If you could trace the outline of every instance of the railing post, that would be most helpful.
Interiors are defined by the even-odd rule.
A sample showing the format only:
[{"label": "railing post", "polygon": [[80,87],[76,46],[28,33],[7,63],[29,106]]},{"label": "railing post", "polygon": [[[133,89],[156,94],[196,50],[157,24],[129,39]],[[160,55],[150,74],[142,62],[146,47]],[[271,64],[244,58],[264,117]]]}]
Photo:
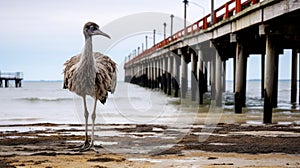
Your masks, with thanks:
[{"label": "railing post", "polygon": [[252,4],[255,4],[259,2],[259,0],[252,0]]},{"label": "railing post", "polygon": [[202,29],[207,29],[208,25],[207,21],[207,17],[204,17],[203,20],[203,24]]},{"label": "railing post", "polygon": [[236,9],[236,13],[239,13],[241,10],[241,0],[235,0],[236,6],[235,11]]},{"label": "railing post", "polygon": [[229,6],[227,2],[225,5],[225,19],[229,18]]},{"label": "railing post", "polygon": [[214,11],[213,14],[214,14],[213,19],[214,17],[213,24],[217,23],[217,11]]},{"label": "railing post", "polygon": [[198,21],[197,24],[197,30],[195,31],[199,32],[200,28],[199,24],[200,26],[200,21]]}]

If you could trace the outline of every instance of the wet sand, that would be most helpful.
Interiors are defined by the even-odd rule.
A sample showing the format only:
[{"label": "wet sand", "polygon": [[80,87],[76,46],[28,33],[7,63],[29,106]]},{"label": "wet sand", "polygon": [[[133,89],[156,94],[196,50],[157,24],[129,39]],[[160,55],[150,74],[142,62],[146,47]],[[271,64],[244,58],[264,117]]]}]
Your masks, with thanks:
[{"label": "wet sand", "polygon": [[[97,153],[92,151],[86,152],[78,152],[77,147],[84,141],[84,127],[79,124],[64,125],[58,124],[44,123],[42,124],[12,125],[0,125],[0,132],[1,136],[0,141],[0,167],[30,167],[34,168],[39,167],[47,168],[64,167],[93,167],[97,168],[114,167],[300,167],[300,125],[293,124],[287,125],[262,125],[240,124],[219,124],[215,126],[193,125],[189,127],[173,127],[160,125],[114,124],[97,125],[102,130],[96,139],[100,144],[96,143]],[[181,133],[183,129],[190,129],[185,136],[177,138],[173,136]]]}]

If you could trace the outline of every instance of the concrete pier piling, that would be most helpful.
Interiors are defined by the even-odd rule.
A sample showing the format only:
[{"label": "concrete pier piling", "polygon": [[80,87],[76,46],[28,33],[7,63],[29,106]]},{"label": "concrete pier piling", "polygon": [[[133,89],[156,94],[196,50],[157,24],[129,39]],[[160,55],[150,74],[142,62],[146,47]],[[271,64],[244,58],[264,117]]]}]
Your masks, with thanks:
[{"label": "concrete pier piling", "polygon": [[298,51],[297,49],[293,49],[292,52],[292,57],[291,66],[292,64],[291,71],[291,104],[295,104],[297,100],[297,73],[298,61],[297,63],[298,57]]},{"label": "concrete pier piling", "polygon": [[201,48],[202,47],[198,47],[198,72],[197,77],[198,79],[199,99],[198,101],[201,106],[203,103],[203,95],[205,91],[205,87],[208,87],[205,84],[204,73],[203,56],[203,52]]},{"label": "concrete pier piling", "polygon": [[279,71],[275,70],[279,67],[276,65],[278,62],[278,55],[276,51],[276,47],[275,40],[271,35],[266,35],[266,49],[265,68],[265,76],[264,95],[264,109],[263,122],[266,123],[272,123],[272,109],[274,105],[274,100],[276,96],[274,92],[276,86],[277,87],[275,83],[276,77],[279,74],[275,74]]},{"label": "concrete pier piling", "polygon": [[210,65],[210,78],[211,94],[211,99],[214,100],[215,100],[216,96],[215,97],[216,93],[216,87],[215,83],[216,75],[216,51],[212,52],[212,53]]},{"label": "concrete pier piling", "polygon": [[174,88],[174,97],[179,97],[179,89],[180,81],[179,76],[180,72],[179,69],[180,65],[180,61],[177,55],[176,57],[175,55],[173,65],[174,69],[173,67],[174,78],[173,82]]},{"label": "concrete pier piling", "polygon": [[185,53],[185,51],[180,51],[181,63],[181,98],[186,98],[187,94],[188,84],[188,77],[187,79],[188,71],[187,73],[188,68],[186,58],[187,60],[186,56],[187,58],[188,53]]},{"label": "concrete pier piling", "polygon": [[164,61],[163,66],[164,66],[163,69],[164,73],[163,74],[163,80],[164,78],[163,85],[164,85],[163,88],[164,93],[167,94],[168,90],[168,80],[167,82],[168,78],[168,58],[164,58],[163,61]]},{"label": "concrete pier piling", "polygon": [[265,73],[265,54],[264,52],[261,56],[261,98],[264,98],[264,87]]},{"label": "concrete pier piling", "polygon": [[244,45],[243,44],[238,42],[236,45],[236,49],[235,66],[235,82],[234,80],[235,86],[235,96],[234,94],[235,100],[235,113],[242,113],[242,107],[245,107],[246,101],[246,78],[247,72],[246,74],[247,66],[247,60],[248,54]]},{"label": "concrete pier piling", "polygon": [[167,68],[168,66],[167,73],[167,94],[170,95],[171,95],[172,91],[172,70],[173,58],[171,52],[168,58],[168,64]]},{"label": "concrete pier piling", "polygon": [[196,70],[197,68],[197,61],[196,56],[194,52],[191,52],[190,56],[191,58],[191,79],[190,77],[191,83],[191,101],[196,101],[197,95],[197,78],[196,80],[197,76]]},{"label": "concrete pier piling", "polygon": [[222,107],[222,94],[223,90],[222,85],[222,73],[223,69],[222,66],[222,62],[221,57],[218,52],[216,52],[215,61],[216,59],[215,66],[216,66],[215,71],[215,96],[214,100],[216,101],[216,106],[218,107]]}]

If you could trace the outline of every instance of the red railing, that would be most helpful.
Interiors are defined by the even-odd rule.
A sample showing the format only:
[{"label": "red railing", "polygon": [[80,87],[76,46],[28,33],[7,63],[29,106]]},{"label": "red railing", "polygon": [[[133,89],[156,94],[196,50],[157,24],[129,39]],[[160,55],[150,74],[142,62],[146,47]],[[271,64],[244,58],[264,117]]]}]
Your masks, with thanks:
[{"label": "red railing", "polygon": [[186,31],[186,35],[189,35],[194,34],[202,30],[204,30],[210,27],[214,24],[215,24],[227,19],[232,16],[240,12],[246,8],[263,0],[230,0],[230,1],[226,3],[218,8],[214,10],[214,23],[212,24],[209,20],[210,17],[211,19],[211,14],[209,14],[205,16],[201,19],[191,25],[187,26],[185,30],[183,29],[181,30],[169,37],[159,43],[156,44],[150,48],[144,51],[132,59],[125,63],[125,67],[131,63],[156,50],[162,48],[166,46],[172,42],[176,41],[184,36]]}]

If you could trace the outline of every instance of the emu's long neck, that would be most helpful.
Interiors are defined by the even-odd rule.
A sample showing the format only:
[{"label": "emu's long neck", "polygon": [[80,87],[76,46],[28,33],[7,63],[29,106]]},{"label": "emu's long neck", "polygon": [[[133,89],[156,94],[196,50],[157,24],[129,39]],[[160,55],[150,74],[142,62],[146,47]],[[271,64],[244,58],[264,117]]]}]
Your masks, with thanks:
[{"label": "emu's long neck", "polygon": [[92,95],[88,93],[91,91],[93,92],[95,90],[93,90],[95,82],[96,76],[96,65],[95,60],[93,55],[92,38],[90,36],[86,38],[85,44],[83,52],[81,56],[80,62],[78,68],[78,74],[80,75],[80,79],[81,77],[83,83],[82,84],[86,89],[86,91],[85,92],[90,95]]},{"label": "emu's long neck", "polygon": [[96,65],[95,60],[93,54],[92,41],[92,37],[85,38],[86,39],[84,48],[80,58],[80,60],[77,64],[76,69],[72,78],[72,80],[73,84],[71,90],[78,94],[78,95],[83,96],[87,95],[94,96],[95,94],[95,90],[96,70]]},{"label": "emu's long neck", "polygon": [[86,37],[85,42],[84,50],[82,54],[81,60],[81,64],[86,65],[84,66],[95,67],[95,61],[93,55],[92,37],[88,36],[90,37]]}]

